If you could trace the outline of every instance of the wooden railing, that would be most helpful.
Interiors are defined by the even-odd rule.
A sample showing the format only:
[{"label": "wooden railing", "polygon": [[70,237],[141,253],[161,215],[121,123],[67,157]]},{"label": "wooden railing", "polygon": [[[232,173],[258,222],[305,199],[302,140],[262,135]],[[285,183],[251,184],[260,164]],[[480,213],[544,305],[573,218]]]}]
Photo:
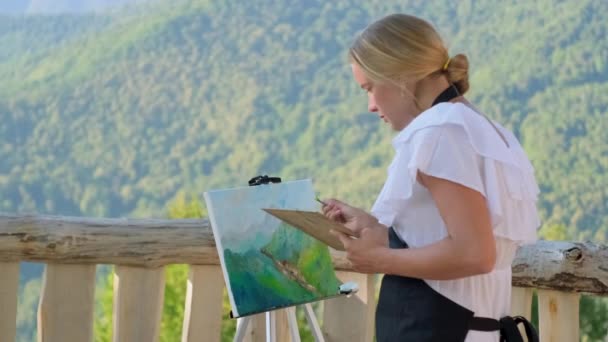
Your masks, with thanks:
[{"label": "wooden railing", "polygon": [[[116,264],[114,280],[113,341],[148,342],[158,340],[164,292],[164,266],[168,264],[190,264],[185,306],[182,341],[219,341],[221,329],[223,278],[208,220],[142,220],[0,215],[0,341],[14,341],[20,260],[46,263],[38,313],[38,341],[50,342],[93,341],[95,273],[97,264]],[[541,242],[521,248],[513,265],[513,313],[530,317],[533,289],[537,288],[539,299],[539,320],[541,341],[578,341],[579,321],[578,310],[580,291],[602,296],[608,294],[608,247],[587,243]],[[323,304],[322,331],[327,341],[372,341],[376,286],[376,277],[351,272],[343,253],[335,252],[332,257],[339,276],[344,281],[356,281],[361,288],[355,297],[326,300]],[[265,341],[264,315],[256,315],[246,335],[249,341]],[[277,341],[289,341],[287,319],[284,312],[279,312]]]}]

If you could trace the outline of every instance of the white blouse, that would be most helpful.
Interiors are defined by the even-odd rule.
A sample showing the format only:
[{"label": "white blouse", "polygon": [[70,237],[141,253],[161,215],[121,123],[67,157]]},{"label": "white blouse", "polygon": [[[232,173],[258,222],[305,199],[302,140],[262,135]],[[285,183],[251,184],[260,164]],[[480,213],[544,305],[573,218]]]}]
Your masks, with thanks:
[{"label": "white blouse", "polygon": [[[372,209],[372,214],[384,225],[393,226],[397,234],[412,248],[425,246],[445,238],[449,233],[428,190],[416,181],[417,171],[463,185],[479,192],[485,197],[490,213],[496,242],[497,260],[494,269],[491,273],[452,280],[425,280],[432,288],[448,298],[474,312],[476,316],[498,318],[510,314],[511,294],[511,266],[518,245],[535,241],[537,229],[540,225],[536,204],[539,189],[534,177],[534,170],[519,142],[513,134],[495,122],[493,126],[486,117],[464,104],[446,102],[435,105],[418,116],[394,138],[393,143],[396,153],[389,167],[387,180]],[[465,342],[499,341],[499,332],[486,332],[470,331]],[[507,145],[497,130],[501,133],[508,143]]]}]

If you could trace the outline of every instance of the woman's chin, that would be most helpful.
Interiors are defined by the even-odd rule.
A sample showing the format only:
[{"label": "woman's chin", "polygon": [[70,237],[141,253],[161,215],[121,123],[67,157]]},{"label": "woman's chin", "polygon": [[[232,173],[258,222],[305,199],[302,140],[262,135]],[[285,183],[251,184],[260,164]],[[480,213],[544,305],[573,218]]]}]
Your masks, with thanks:
[{"label": "woman's chin", "polygon": [[393,122],[388,122],[391,126],[393,130],[397,131],[401,131],[407,127],[413,120],[415,118],[410,118],[412,119],[405,120],[405,122],[401,122],[397,123]]},{"label": "woman's chin", "polygon": [[393,130],[397,132],[402,131],[407,125],[408,124],[403,124],[397,125],[399,124],[391,123],[389,122],[390,125],[392,129]]}]

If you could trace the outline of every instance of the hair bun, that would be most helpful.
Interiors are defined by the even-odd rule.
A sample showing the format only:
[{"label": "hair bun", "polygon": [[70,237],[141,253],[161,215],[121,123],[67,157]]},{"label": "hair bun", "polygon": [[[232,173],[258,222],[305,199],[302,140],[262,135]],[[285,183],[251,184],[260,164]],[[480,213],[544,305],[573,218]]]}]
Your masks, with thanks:
[{"label": "hair bun", "polygon": [[447,75],[448,82],[454,84],[458,90],[460,94],[464,94],[469,88],[468,72],[469,66],[468,58],[463,54],[457,54],[449,59],[446,63],[445,71]]}]

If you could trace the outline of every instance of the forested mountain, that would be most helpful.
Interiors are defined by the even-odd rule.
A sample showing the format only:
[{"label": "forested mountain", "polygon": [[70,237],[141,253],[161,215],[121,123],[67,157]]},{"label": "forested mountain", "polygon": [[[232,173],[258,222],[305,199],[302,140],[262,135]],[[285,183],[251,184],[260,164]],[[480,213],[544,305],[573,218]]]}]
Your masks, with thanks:
[{"label": "forested mountain", "polygon": [[[391,0],[354,1],[204,0],[151,1],[121,10],[83,14],[22,15],[34,1],[13,2],[0,3],[0,212],[37,212],[63,215],[156,217],[166,214],[166,204],[184,190],[198,197],[207,189],[245,185],[248,178],[260,174],[278,175],[288,180],[311,177],[322,197],[336,196],[368,208],[382,184],[393,152],[390,141],[394,134],[366,109],[366,98],[351,77],[346,52],[355,34],[373,20],[392,12],[404,12],[422,16],[432,22],[446,38],[451,54],[467,53],[471,66],[471,101],[485,113],[515,131],[533,162],[541,188],[540,207],[545,225],[556,228],[564,239],[605,241],[608,230],[608,57],[607,23],[608,1],[592,0],[567,1]],[[79,1],[84,6],[131,1]],[[54,5],[73,3],[65,0]]]},{"label": "forested mountain", "polygon": [[603,238],[607,230],[606,124],[608,43],[603,15],[608,9],[606,1],[526,2],[463,1],[459,2],[372,1],[362,5],[354,1],[284,1],[262,0],[250,2],[232,1],[166,1],[144,6],[136,11],[98,15],[4,17],[0,31],[0,161],[0,210],[13,212],[36,211],[60,214],[102,216],[152,216],[182,188],[200,192],[210,188],[243,184],[250,177],[264,172],[289,178],[313,177],[318,190],[325,196],[340,196],[368,207],[381,184],[392,152],[389,142],[392,134],[373,115],[366,113],[365,98],[351,79],[345,53],[355,33],[372,20],[389,12],[404,11],[426,17],[442,31],[454,54],[462,51],[470,56],[472,79],[471,98],[479,108],[517,132],[532,159],[542,186],[541,206],[546,222],[566,225],[570,237]]}]

